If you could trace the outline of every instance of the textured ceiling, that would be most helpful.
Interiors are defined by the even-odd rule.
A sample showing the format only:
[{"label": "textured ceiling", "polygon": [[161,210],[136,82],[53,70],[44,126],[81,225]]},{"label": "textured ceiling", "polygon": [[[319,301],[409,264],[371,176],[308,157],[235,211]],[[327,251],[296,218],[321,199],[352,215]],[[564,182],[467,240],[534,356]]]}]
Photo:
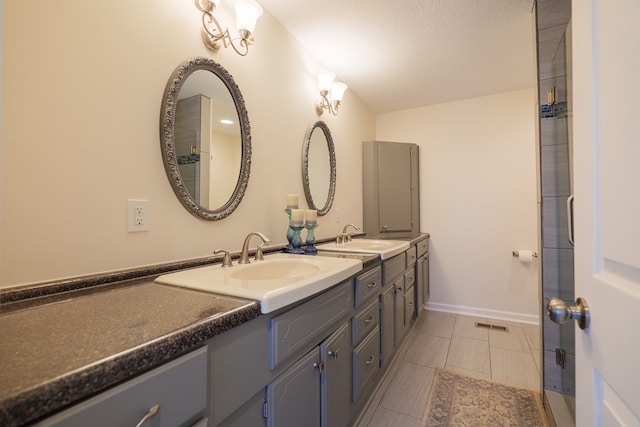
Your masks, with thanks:
[{"label": "textured ceiling", "polygon": [[347,83],[352,91],[375,112],[387,112],[531,87],[534,83],[534,68],[532,0],[319,0],[259,0],[262,5],[296,37],[330,70],[336,73],[338,80]]}]

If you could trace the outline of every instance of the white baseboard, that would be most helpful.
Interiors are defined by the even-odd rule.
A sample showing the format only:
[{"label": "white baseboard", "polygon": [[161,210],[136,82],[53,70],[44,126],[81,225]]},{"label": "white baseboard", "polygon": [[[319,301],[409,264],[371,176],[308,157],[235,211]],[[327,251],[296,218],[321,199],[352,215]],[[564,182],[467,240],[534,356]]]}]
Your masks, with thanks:
[{"label": "white baseboard", "polygon": [[520,313],[471,307],[446,304],[428,302],[424,308],[428,310],[438,311],[471,316],[482,317],[530,324],[539,325],[540,323],[539,315],[531,315]]}]

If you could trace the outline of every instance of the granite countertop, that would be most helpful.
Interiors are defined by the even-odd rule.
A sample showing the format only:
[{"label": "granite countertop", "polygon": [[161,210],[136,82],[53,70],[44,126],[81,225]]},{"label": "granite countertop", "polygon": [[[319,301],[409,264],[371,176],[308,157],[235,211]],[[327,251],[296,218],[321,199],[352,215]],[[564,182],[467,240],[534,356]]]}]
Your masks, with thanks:
[{"label": "granite countertop", "polygon": [[31,422],[168,361],[184,353],[202,346],[211,338],[260,315],[259,303],[253,301],[157,284],[148,279],[140,279],[121,284],[84,291],[79,294],[68,292],[50,302],[29,307],[2,311],[0,318],[0,426],[19,426]]}]

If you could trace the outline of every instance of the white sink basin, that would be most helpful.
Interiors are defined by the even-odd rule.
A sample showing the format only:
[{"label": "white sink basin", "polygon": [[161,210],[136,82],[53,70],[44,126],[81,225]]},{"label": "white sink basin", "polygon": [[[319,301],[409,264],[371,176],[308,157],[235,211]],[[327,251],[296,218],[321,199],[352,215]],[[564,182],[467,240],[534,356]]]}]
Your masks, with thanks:
[{"label": "white sink basin", "polygon": [[378,254],[382,260],[390,258],[403,252],[409,248],[409,242],[404,241],[388,240],[364,239],[354,239],[353,241],[338,244],[334,242],[322,244],[315,246],[318,250],[355,253],[367,253]]},{"label": "white sink basin", "polygon": [[296,259],[270,259],[266,262],[258,262],[231,272],[231,277],[236,279],[245,280],[265,280],[288,279],[298,279],[318,274],[321,266],[317,263],[309,262],[299,257]]},{"label": "white sink basin", "polygon": [[353,259],[275,253],[265,256],[263,261],[253,261],[249,264],[235,264],[231,267],[216,265],[181,271],[160,276],[155,282],[256,300],[260,302],[262,313],[269,313],[322,291],[358,273],[362,268],[362,261]]}]

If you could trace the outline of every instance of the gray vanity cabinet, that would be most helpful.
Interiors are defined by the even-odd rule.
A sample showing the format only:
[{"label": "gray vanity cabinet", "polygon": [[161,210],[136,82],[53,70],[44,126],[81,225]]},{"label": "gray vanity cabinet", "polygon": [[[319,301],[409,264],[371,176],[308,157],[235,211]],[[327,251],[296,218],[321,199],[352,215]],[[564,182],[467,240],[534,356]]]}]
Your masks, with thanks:
[{"label": "gray vanity cabinet", "polygon": [[416,302],[417,316],[419,317],[424,310],[424,307],[428,301],[430,293],[429,284],[429,253],[428,248],[429,240],[425,239],[418,242],[416,246],[417,248],[416,277]]},{"label": "gray vanity cabinet", "polygon": [[363,220],[364,230],[368,236],[407,236],[420,232],[419,205],[419,191],[418,148],[417,144],[376,141],[364,141],[363,146],[363,208],[364,216]]},{"label": "gray vanity cabinet", "polygon": [[320,344],[297,362],[267,386],[266,396],[267,404],[267,426],[274,427],[322,426],[329,427],[345,426],[349,423],[350,411],[351,377],[351,361],[349,357],[351,350],[351,336],[349,324],[347,321]]},{"label": "gray vanity cabinet", "polygon": [[278,427],[321,426],[320,372],[319,348],[316,348],[299,360],[274,381],[267,386],[267,427]]},{"label": "gray vanity cabinet", "polygon": [[404,276],[400,276],[393,282],[394,296],[394,341],[394,349],[398,348],[401,343],[405,328],[405,297]]},{"label": "gray vanity cabinet", "polygon": [[381,320],[381,366],[387,366],[391,359],[395,348],[394,315],[394,297],[395,295],[393,286],[387,284],[386,288],[380,296],[380,308],[381,312],[380,316]]},{"label": "gray vanity cabinet", "polygon": [[157,405],[157,412],[141,425],[160,427],[206,427],[208,423],[204,415],[207,401],[207,348],[201,348],[100,394],[36,424],[39,427],[94,426],[98,427],[135,426]]},{"label": "gray vanity cabinet", "polygon": [[348,425],[350,414],[350,406],[352,366],[350,358],[351,348],[351,330],[348,322],[343,325],[320,345],[321,360],[324,365],[324,369],[321,374],[321,408],[322,414],[321,419],[323,427],[339,427]]}]

